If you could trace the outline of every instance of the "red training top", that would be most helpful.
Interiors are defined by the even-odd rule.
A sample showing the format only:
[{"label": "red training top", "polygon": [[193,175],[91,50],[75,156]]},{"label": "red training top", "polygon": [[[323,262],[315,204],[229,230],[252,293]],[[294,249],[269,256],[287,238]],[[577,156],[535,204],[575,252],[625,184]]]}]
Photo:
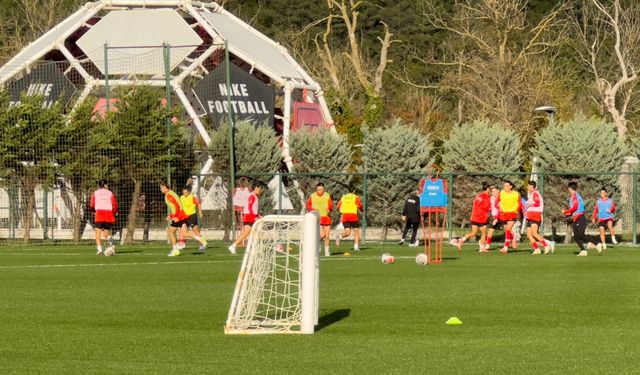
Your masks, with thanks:
[{"label": "red training top", "polygon": [[118,211],[115,197],[111,191],[104,188],[100,188],[93,193],[90,203],[90,207],[95,210],[95,222],[115,223],[115,215]]},{"label": "red training top", "polygon": [[489,215],[491,211],[491,199],[488,193],[482,192],[476,196],[473,202],[473,206],[470,221],[477,223],[487,223]]}]

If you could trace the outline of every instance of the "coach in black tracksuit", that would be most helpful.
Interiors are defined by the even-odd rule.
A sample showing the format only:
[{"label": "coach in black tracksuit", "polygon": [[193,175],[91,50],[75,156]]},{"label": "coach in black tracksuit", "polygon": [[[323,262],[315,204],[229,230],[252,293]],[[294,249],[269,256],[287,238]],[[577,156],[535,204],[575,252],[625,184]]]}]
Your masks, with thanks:
[{"label": "coach in black tracksuit", "polygon": [[401,246],[404,242],[409,230],[412,229],[412,235],[410,245],[417,246],[416,239],[417,234],[420,223],[420,204],[419,191],[416,190],[406,201],[402,213],[402,219],[405,223],[402,237],[399,243]]}]

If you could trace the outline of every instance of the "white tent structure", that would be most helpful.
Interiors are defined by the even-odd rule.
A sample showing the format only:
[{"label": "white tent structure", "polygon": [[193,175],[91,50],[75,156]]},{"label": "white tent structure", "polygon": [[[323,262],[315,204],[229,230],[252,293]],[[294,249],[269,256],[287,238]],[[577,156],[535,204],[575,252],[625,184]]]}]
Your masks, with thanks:
[{"label": "white tent structure", "polygon": [[[319,105],[325,124],[333,129],[333,123],[320,86],[291,56],[287,50],[233,15],[216,3],[204,3],[187,0],[101,0],[88,3],[37,40],[30,44],[0,69],[0,87],[28,74],[34,66],[52,52],[61,53],[69,66],[65,74],[72,70],[81,76],[81,84],[76,84],[81,91],[77,103],[87,98],[93,90],[102,86],[119,86],[135,84],[166,86],[167,82],[163,65],[162,46],[171,46],[171,62],[170,81],[171,89],[179,99],[207,147],[211,141],[205,126],[185,93],[185,80],[204,76],[208,73],[202,62],[227,46],[229,54],[249,65],[251,74],[258,72],[269,80],[269,84],[284,96],[281,119],[283,124],[283,157],[291,171],[293,167],[289,151],[289,134],[292,123],[293,94],[297,91],[307,93],[306,101]],[[202,175],[208,173],[214,161],[210,157],[201,170]],[[135,64],[122,64],[122,55],[128,56]],[[104,53],[107,48],[117,48],[117,53]],[[109,67],[108,77],[104,76],[105,65]]]}]

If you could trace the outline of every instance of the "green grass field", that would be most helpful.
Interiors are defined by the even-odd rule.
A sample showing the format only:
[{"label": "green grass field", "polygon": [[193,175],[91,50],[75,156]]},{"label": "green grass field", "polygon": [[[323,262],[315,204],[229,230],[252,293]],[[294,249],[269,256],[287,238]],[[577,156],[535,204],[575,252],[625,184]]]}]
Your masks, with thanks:
[{"label": "green grass field", "polygon": [[[559,247],[552,256],[532,256],[524,251],[507,255],[475,253],[470,244],[460,253],[448,246],[445,250],[446,264],[420,267],[412,260],[418,250],[393,244],[364,246],[364,251],[351,256],[321,259],[321,326],[313,336],[224,336],[223,328],[242,256],[229,256],[221,243],[213,244],[205,255],[187,255],[177,258],[166,258],[167,245],[120,247],[118,257],[96,257],[92,246],[58,246],[0,247],[0,374],[189,374],[193,373],[212,374],[364,374],[528,374],[637,374],[640,361],[640,252],[634,248],[618,246],[601,256],[574,257],[575,246]],[[378,257],[385,251],[396,255],[396,264],[382,265]],[[463,326],[448,326],[443,323],[453,315],[465,322]]]}]

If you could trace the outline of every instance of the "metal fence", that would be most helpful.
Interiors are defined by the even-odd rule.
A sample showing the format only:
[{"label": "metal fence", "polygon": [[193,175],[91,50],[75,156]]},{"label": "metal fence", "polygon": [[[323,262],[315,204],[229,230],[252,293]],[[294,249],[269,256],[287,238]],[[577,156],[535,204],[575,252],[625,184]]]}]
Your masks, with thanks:
[{"label": "metal fence", "polygon": [[[298,174],[294,173],[258,174],[239,176],[261,181],[268,186],[261,199],[260,210],[262,214],[296,214],[304,211],[305,204],[316,182],[341,179],[355,185],[363,204],[361,222],[364,241],[398,240],[402,224],[400,217],[405,200],[425,175],[417,173]],[[542,230],[557,241],[564,239],[568,225],[561,211],[568,203],[567,182],[576,181],[585,202],[586,215],[590,218],[601,188],[605,186],[616,205],[616,229],[621,240],[636,244],[638,232],[638,188],[640,173],[633,172],[627,173],[598,172],[594,173],[539,173],[534,176],[545,201]],[[131,201],[133,188],[130,182],[120,187],[117,183],[111,186],[124,209],[116,227],[121,236],[127,226],[135,231],[130,236],[135,241],[165,240],[166,208],[156,180],[143,182],[136,202]],[[448,182],[449,208],[445,230],[449,237],[459,236],[467,230],[473,198],[480,192],[483,181],[500,187],[504,178],[513,181],[517,189],[526,188],[526,182],[533,176],[523,173],[443,173],[440,177]],[[36,186],[34,212],[30,235],[32,240],[69,240],[73,238],[73,191],[58,185],[46,189]],[[228,240],[235,236],[231,210],[232,187],[229,174],[191,176],[196,186],[195,194],[202,203],[203,215],[200,220],[205,236],[211,239]],[[21,185],[15,180],[4,181],[0,194],[0,239],[20,239],[24,237],[26,205]],[[83,239],[92,239],[91,216],[86,204],[89,193],[83,195],[81,211]],[[379,185],[383,179],[406,183],[409,188],[404,191],[380,191]],[[183,185],[189,174],[175,172],[176,187]],[[335,206],[346,189],[330,192]],[[331,215],[335,225],[339,220],[339,214],[335,208]],[[589,233],[596,234],[596,226],[590,226]],[[127,222],[133,217],[134,223]]]}]

